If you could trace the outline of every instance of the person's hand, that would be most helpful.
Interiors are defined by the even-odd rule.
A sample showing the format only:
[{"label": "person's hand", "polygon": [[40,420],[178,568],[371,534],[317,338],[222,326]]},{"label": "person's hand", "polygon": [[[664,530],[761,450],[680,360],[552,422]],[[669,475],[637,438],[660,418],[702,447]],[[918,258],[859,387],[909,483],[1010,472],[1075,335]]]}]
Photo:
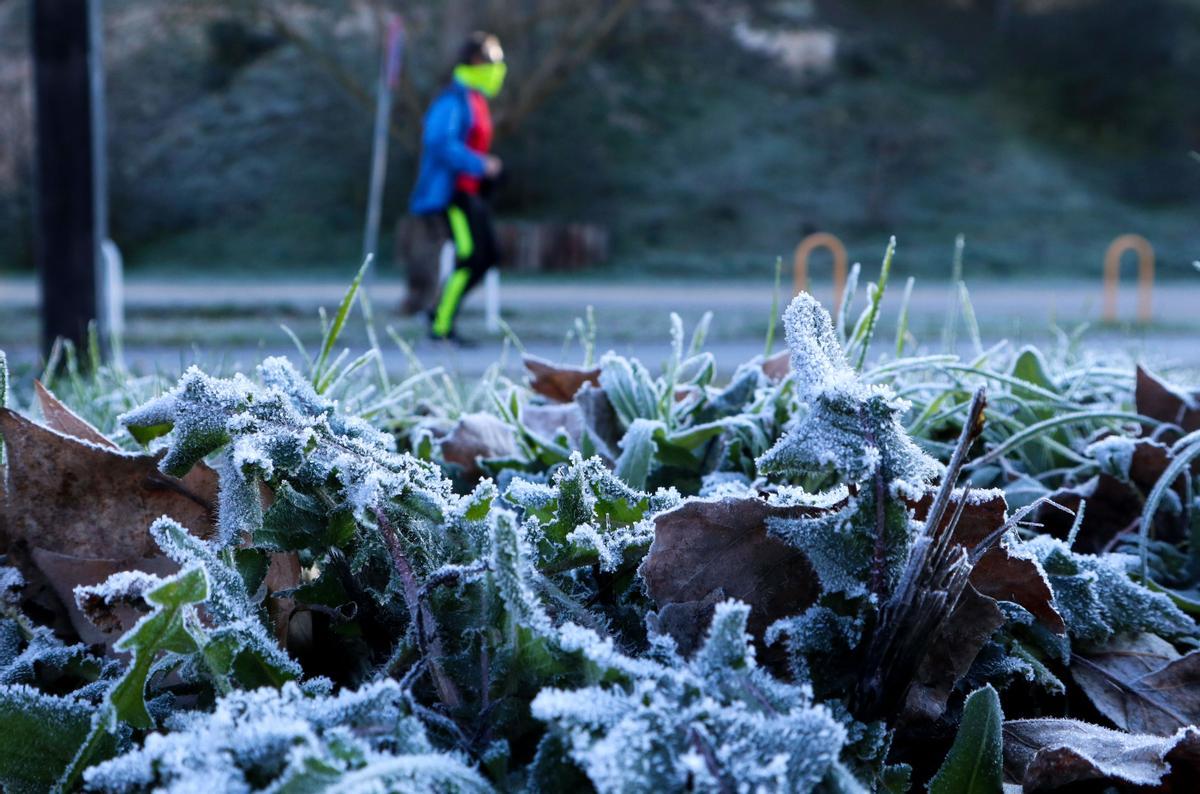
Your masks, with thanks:
[{"label": "person's hand", "polygon": [[503,170],[503,164],[500,158],[489,154],[483,156],[484,162],[484,175],[488,178],[496,178]]}]

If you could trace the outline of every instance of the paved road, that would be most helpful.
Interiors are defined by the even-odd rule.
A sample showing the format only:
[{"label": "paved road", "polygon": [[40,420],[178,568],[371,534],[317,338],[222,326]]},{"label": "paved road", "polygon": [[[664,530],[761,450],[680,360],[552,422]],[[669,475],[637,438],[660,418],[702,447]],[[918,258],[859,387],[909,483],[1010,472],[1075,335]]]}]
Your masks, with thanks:
[{"label": "paved road", "polygon": [[[529,307],[602,306],[691,309],[717,309],[729,306],[755,306],[767,310],[771,302],[770,282],[711,282],[701,283],[651,281],[615,284],[586,281],[575,283],[522,281],[506,282],[501,291],[506,304]],[[253,309],[265,306],[303,307],[335,304],[347,286],[342,280],[300,281],[285,285],[272,281],[202,280],[191,277],[174,280],[133,278],[124,286],[128,307],[221,307]],[[1055,316],[1092,317],[1098,313],[1101,297],[1100,284],[1048,280],[1044,281],[970,282],[970,296],[980,316],[1002,311],[1040,320]],[[1152,294],[1156,320],[1193,319],[1200,297],[1200,278],[1178,283],[1160,284]],[[37,287],[32,278],[0,278],[0,307],[35,307],[37,302]],[[914,314],[944,308],[949,291],[944,284],[917,282],[912,295],[911,308]],[[397,304],[404,293],[401,282],[381,280],[371,285],[371,294],[379,304]],[[893,283],[885,299],[885,306],[896,308],[900,303],[903,286]],[[1123,297],[1122,308],[1130,314],[1135,302],[1131,288]],[[817,284],[818,297],[828,298],[828,288]],[[470,300],[477,303],[482,299],[477,292]]]},{"label": "paved road", "polygon": [[[639,356],[650,363],[662,360],[668,349],[670,311],[680,312],[689,328],[706,310],[714,313],[708,345],[726,370],[761,351],[773,296],[770,283],[753,282],[639,282],[624,284],[511,281],[502,286],[504,318],[529,351],[550,359],[577,359],[579,347],[564,345],[565,336],[591,305],[598,326],[597,347]],[[125,345],[129,361],[142,366],[177,367],[181,361],[197,357],[245,366],[265,353],[289,353],[295,350],[278,325],[285,323],[311,346],[319,336],[318,307],[335,308],[344,290],[344,281],[303,281],[284,286],[274,282],[135,279],[126,284],[127,326]],[[1068,330],[1099,319],[1100,284],[1049,282],[971,283],[970,296],[984,345],[1006,337],[1015,344],[1048,342],[1054,325]],[[1097,327],[1083,337],[1086,344],[1105,351],[1200,369],[1200,280],[1158,286],[1154,295],[1155,323],[1146,329],[1133,326]],[[16,361],[32,362],[36,355],[37,290],[32,279],[0,279],[0,346]],[[464,328],[486,342],[477,349],[456,351],[418,341],[415,347],[423,359],[467,376],[477,375],[499,358],[503,342],[482,330],[480,295],[473,295],[464,310]],[[909,326],[921,348],[940,351],[947,308],[958,302],[945,284],[916,284],[909,305]],[[392,325],[399,336],[420,340],[419,323],[396,317],[390,309],[399,303],[404,288],[398,282],[381,280],[371,284],[369,292],[381,325]],[[902,286],[891,287],[884,299],[879,334],[882,349],[891,346],[902,301]],[[397,346],[385,345],[389,367],[401,369],[406,359]],[[346,340],[352,347],[366,343],[360,324],[352,324]],[[956,345],[966,353],[973,347],[961,320]],[[1134,295],[1122,296],[1122,317],[1133,316]],[[828,301],[829,288],[817,285],[816,295]],[[862,307],[861,295],[852,315]]]}]

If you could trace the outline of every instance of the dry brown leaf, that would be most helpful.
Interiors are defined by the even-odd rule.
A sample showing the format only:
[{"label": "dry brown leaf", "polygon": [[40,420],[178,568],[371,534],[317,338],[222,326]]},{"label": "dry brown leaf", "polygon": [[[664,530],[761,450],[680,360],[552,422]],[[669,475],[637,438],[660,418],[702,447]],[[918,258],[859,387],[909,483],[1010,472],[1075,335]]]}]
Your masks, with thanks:
[{"label": "dry brown leaf", "polygon": [[929,644],[905,695],[903,714],[904,720],[935,720],[942,715],[956,684],[967,672],[981,649],[995,631],[1006,621],[994,599],[981,594],[968,583],[958,604]]},{"label": "dry brown leaf", "polygon": [[38,380],[34,380],[36,398],[47,427],[69,436],[113,449],[119,449],[118,445],[110,440],[91,424],[76,414],[59,400]]},{"label": "dry brown leaf", "polygon": [[764,360],[762,366],[763,371],[770,380],[775,381],[779,381],[784,379],[791,371],[790,358],[790,352],[785,350]]},{"label": "dry brown leaf", "polygon": [[1194,792],[1200,773],[1200,731],[1190,728],[1171,737],[1129,734],[1074,720],[1064,719],[1009,720],[1003,724],[1005,778],[1023,785],[1024,792],[1052,791],[1075,783],[1074,791],[1104,791],[1106,786],[1117,786],[1119,791]]},{"label": "dry brown leaf", "polygon": [[678,651],[685,656],[689,656],[699,648],[712,621],[716,606],[728,597],[722,588],[717,588],[709,593],[704,599],[679,603],[669,603],[663,606],[656,612],[650,612],[647,621],[657,633],[671,636],[676,642]]},{"label": "dry brown leaf", "polygon": [[0,409],[0,433],[4,438],[9,464],[8,489],[3,507],[5,536],[0,541],[5,549],[20,544],[80,557],[108,559],[133,559],[157,555],[158,549],[147,529],[160,515],[169,515],[194,532],[208,534],[214,521],[213,500],[216,482],[201,470],[183,481],[163,475],[157,468],[159,456],[113,450],[70,437],[39,425],[8,409]]},{"label": "dry brown leaf", "polygon": [[295,588],[301,584],[302,568],[298,554],[294,552],[279,552],[270,555],[268,567],[264,582],[268,599],[267,604],[268,614],[274,627],[276,638],[281,647],[287,648],[289,625],[296,608],[295,599],[273,595],[277,593]]},{"label": "dry brown leaf", "polygon": [[1129,470],[1130,479],[1147,492],[1157,483],[1171,462],[1170,450],[1167,445],[1151,439],[1142,439],[1136,442]]},{"label": "dry brown leaf", "polygon": [[483,412],[463,415],[450,431],[439,441],[443,460],[459,467],[467,480],[478,479],[484,473],[479,464],[480,459],[504,458],[516,454],[517,450],[515,435],[510,427],[497,417]]},{"label": "dry brown leaf", "polygon": [[1071,674],[1097,709],[1118,727],[1132,732],[1165,736],[1174,734],[1179,728],[1200,723],[1200,650],[1181,657],[1169,643],[1153,635],[1144,634],[1130,638],[1118,638],[1099,649],[1074,655],[1071,664]]},{"label": "dry brown leaf", "polygon": [[136,570],[166,577],[178,571],[178,565],[164,557],[119,560],[78,557],[34,547],[30,553],[34,563],[65,608],[68,620],[83,643],[111,646],[123,633],[131,628],[141,615],[133,608],[117,608],[112,611],[110,619],[94,622],[77,606],[74,594],[75,587],[101,583],[117,572]]},{"label": "dry brown leaf", "polygon": [[[1000,542],[996,544],[976,562],[969,580],[978,592],[993,599],[1017,603],[1036,617],[1050,630],[1060,634],[1065,632],[1065,623],[1055,607],[1052,590],[1039,567],[1033,560],[1016,555]],[[975,491],[970,494],[954,531],[953,542],[971,551],[1008,521],[1006,500],[1001,492],[982,493]],[[928,495],[914,506],[916,516],[920,521],[932,503],[932,495]],[[955,493],[945,514],[943,527],[951,520],[962,497],[961,493]]]},{"label": "dry brown leaf", "polygon": [[531,376],[530,387],[534,392],[560,403],[570,403],[584,383],[599,387],[600,368],[581,368],[557,365],[535,356],[527,355],[522,359]]},{"label": "dry brown leaf", "polygon": [[1180,426],[1186,434],[1200,429],[1200,395],[1189,393],[1168,383],[1149,371],[1139,366],[1136,373],[1134,401],[1137,412],[1163,422],[1167,422]]},{"label": "dry brown leaf", "polygon": [[[719,500],[692,500],[655,518],[655,538],[640,570],[651,596],[660,607],[704,602],[715,590],[750,605],[749,628],[758,637],[773,620],[802,611],[816,600],[820,590],[819,582],[804,553],[767,533],[766,523],[769,517],[796,518],[811,512],[811,508],[774,506],[758,498],[727,498]],[[681,646],[694,644],[695,636],[675,637]],[[704,623],[697,628],[701,632],[708,627]]]},{"label": "dry brown leaf", "polygon": [[[76,607],[72,591],[77,584],[93,584],[118,570],[156,570],[166,562],[148,531],[151,523],[166,513],[197,534],[207,535],[213,527],[217,477],[207,466],[199,465],[181,481],[162,474],[157,467],[159,456],[126,452],[44,427],[6,409],[0,409],[0,433],[4,438],[9,467],[4,497],[0,504],[0,547],[29,579],[25,604],[37,606],[58,631],[78,633],[86,642],[111,643],[111,638],[96,630]],[[86,431],[51,409],[60,425],[86,435]]]},{"label": "dry brown leaf", "polygon": [[1073,516],[1084,502],[1088,503],[1073,546],[1074,551],[1092,554],[1102,552],[1116,536],[1131,529],[1141,513],[1141,503],[1129,485],[1107,474],[1100,474],[1080,484],[1062,488],[1050,494],[1048,498],[1071,513],[1065,512],[1051,505],[1044,505],[1038,509],[1037,520],[1046,534],[1065,540],[1074,522]]},{"label": "dry brown leaf", "polygon": [[583,412],[579,405],[574,403],[547,405],[526,405],[521,408],[521,423],[531,435],[548,440],[553,440],[560,430],[565,432],[574,447],[578,448],[585,424]]},{"label": "dry brown leaf", "polygon": [[578,405],[583,415],[585,425],[597,439],[603,443],[609,452],[609,457],[616,457],[611,453],[618,449],[623,436],[624,430],[608,397],[603,388],[586,385],[575,396],[574,402]]}]

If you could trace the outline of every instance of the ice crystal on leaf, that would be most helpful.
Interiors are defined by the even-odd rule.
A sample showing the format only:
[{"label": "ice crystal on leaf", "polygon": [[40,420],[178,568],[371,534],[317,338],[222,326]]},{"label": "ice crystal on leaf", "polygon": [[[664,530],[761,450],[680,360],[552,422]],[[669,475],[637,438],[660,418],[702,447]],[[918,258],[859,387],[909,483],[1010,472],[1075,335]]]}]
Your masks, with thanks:
[{"label": "ice crystal on leaf", "polygon": [[[261,529],[265,521],[258,484],[265,483],[275,490],[290,486],[295,493],[325,493],[322,519],[346,511],[360,521],[373,520],[372,511],[379,506],[440,521],[461,502],[435,465],[396,452],[394,439],[357,418],[342,415],[335,403],[320,396],[286,359],[270,357],[257,367],[258,384],[240,375],[230,379],[213,378],[192,367],[175,389],[122,416],[120,421],[134,431],[169,427],[168,450],[160,466],[169,474],[180,475],[205,457],[220,452],[216,467],[220,476],[219,533],[214,545],[218,551]],[[340,486],[335,493],[327,493],[331,482]]]},{"label": "ice crystal on leaf", "polygon": [[1124,482],[1130,481],[1130,472],[1139,440],[1119,435],[1114,435],[1092,443],[1085,450],[1085,455],[1094,460],[1101,471]]},{"label": "ice crystal on leaf", "polygon": [[614,571],[626,561],[626,554],[645,550],[653,539],[653,515],[678,504],[680,497],[673,489],[661,489],[652,494],[630,487],[597,457],[585,459],[575,452],[568,464],[555,471],[550,485],[513,479],[504,495],[505,501],[521,510],[526,518],[535,522],[528,527],[530,536],[539,538],[536,550],[540,567],[563,568],[598,562],[603,571]]},{"label": "ice crystal on leaf", "polygon": [[490,566],[497,589],[509,612],[519,623],[540,633],[550,635],[553,629],[551,621],[532,587],[538,576],[532,565],[527,537],[529,527],[520,525],[511,513],[499,512],[492,524],[491,557]]},{"label": "ice crystal on leaf", "polygon": [[231,694],[219,700],[212,712],[185,712],[171,718],[169,734],[150,734],[142,747],[88,769],[84,779],[89,790],[120,792],[278,791],[339,789],[344,790],[479,792],[491,790],[478,773],[454,756],[435,751],[419,721],[412,715],[400,685],[386,681],[332,696],[311,696],[292,682],[277,690],[267,688]]},{"label": "ice crystal on leaf", "polygon": [[1153,592],[1132,580],[1130,574],[1137,566],[1137,557],[1123,554],[1094,555],[1074,553],[1061,541],[1043,534],[1026,543],[1023,548],[1034,555],[1044,569],[1054,594],[1056,606],[1066,622],[1070,638],[1090,643],[1101,643],[1116,634],[1150,632],[1169,638],[1195,635],[1197,625],[1176,606],[1167,595]]},{"label": "ice crystal on leaf", "polygon": [[596,668],[596,677],[613,683],[575,690],[545,689],[532,702],[533,715],[548,723],[567,753],[600,792],[671,791],[803,792],[812,790],[836,769],[847,732],[825,707],[812,704],[808,689],[778,682],[758,667],[745,627],[749,608],[735,601],[718,604],[706,642],[689,662],[674,656],[660,661],[623,657],[609,641],[578,627],[564,628],[564,647],[576,647]]},{"label": "ice crystal on leaf", "polygon": [[900,421],[909,406],[887,387],[862,384],[843,353],[827,312],[809,295],[801,293],[783,316],[799,398],[807,410],[789,426],[785,435],[758,462],[760,472],[818,483],[821,489],[850,488],[853,492],[838,509],[815,516],[771,523],[771,530],[809,555],[827,592],[866,596],[873,585],[888,590],[907,556],[913,527],[905,498],[925,492],[942,468],[910,439]]}]

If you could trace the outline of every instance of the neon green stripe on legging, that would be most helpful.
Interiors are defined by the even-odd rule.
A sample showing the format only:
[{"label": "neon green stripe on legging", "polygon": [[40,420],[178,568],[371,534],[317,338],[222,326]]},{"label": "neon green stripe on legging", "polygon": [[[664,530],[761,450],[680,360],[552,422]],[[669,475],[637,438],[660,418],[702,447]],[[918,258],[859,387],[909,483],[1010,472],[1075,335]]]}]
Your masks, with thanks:
[{"label": "neon green stripe on legging", "polygon": [[444,287],[440,301],[437,308],[432,329],[434,334],[438,336],[447,336],[452,329],[455,316],[460,302],[466,289],[470,276],[469,268],[458,268],[452,274]]},{"label": "neon green stripe on legging", "polygon": [[458,260],[463,261],[470,258],[474,250],[474,243],[469,223],[465,213],[458,207],[453,205],[446,209]]}]

